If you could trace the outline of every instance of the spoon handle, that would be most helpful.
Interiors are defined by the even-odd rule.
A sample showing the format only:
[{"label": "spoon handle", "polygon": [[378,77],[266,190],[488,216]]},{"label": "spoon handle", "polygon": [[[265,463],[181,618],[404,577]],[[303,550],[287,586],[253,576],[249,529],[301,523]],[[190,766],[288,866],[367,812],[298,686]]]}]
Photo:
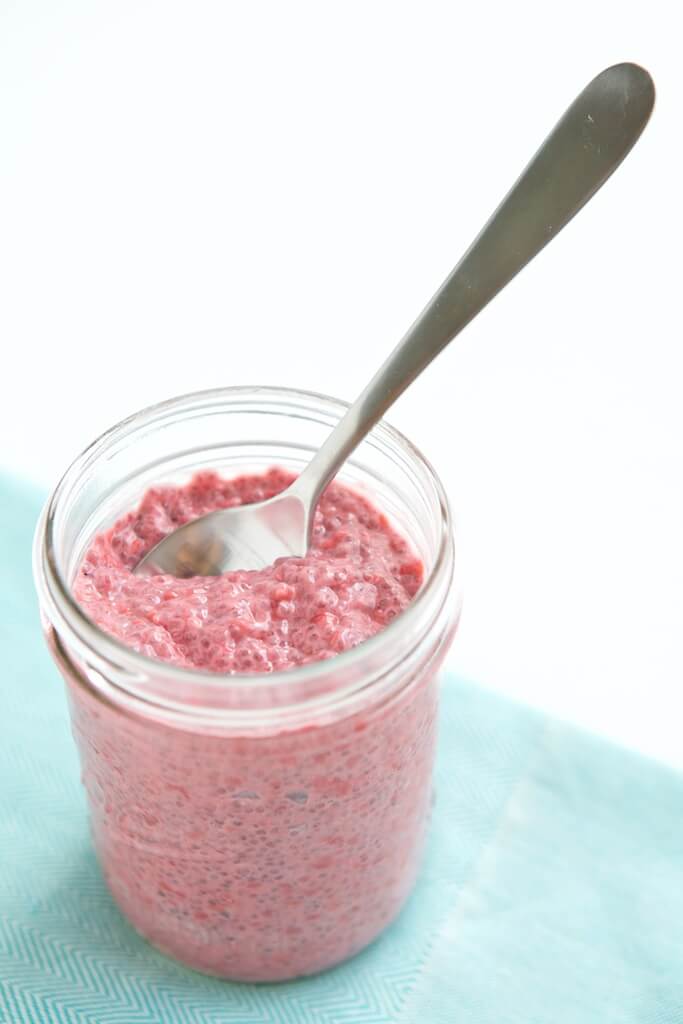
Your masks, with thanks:
[{"label": "spoon handle", "polygon": [[628,153],[644,129],[654,105],[655,89],[649,73],[635,64],[625,63],[606,69],[589,83],[562,117],[463,257],[302,473],[294,487],[312,509],[322,491],[352,451],[400,395],[450,341],[475,317],[480,310],[559,232],[603,184]]}]

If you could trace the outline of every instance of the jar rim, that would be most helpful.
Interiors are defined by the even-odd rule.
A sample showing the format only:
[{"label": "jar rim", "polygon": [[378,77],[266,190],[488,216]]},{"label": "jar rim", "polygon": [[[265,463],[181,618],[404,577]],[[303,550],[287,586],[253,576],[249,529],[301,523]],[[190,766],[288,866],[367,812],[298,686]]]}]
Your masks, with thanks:
[{"label": "jar rim", "polygon": [[[391,445],[424,471],[435,493],[440,517],[438,548],[429,572],[420,589],[405,609],[380,631],[360,644],[331,658],[268,673],[238,674],[220,674],[203,669],[174,665],[133,650],[98,626],[85,612],[75,598],[60,566],[55,548],[55,518],[62,499],[76,478],[103,454],[109,445],[123,438],[129,431],[150,425],[168,415],[223,402],[271,400],[285,408],[304,401],[322,403],[331,412],[343,415],[350,403],[317,392],[283,387],[245,385],[207,389],[183,394],[146,407],[124,418],[103,432],[72,461],[49,496],[37,527],[34,546],[34,573],[40,597],[45,599],[57,621],[66,628],[83,652],[96,652],[100,662],[123,670],[139,683],[153,673],[172,682],[224,691],[227,683],[232,689],[258,693],[288,685],[288,690],[316,679],[325,679],[342,669],[351,669],[377,654],[382,647],[389,647],[396,636],[410,624],[414,624],[440,584],[448,591],[453,571],[452,519],[448,500],[440,479],[429,461],[405,435],[382,420],[368,435]],[[339,690],[333,686],[329,696],[337,700],[355,693],[367,683],[361,678],[357,684]],[[122,686],[129,698],[146,701],[139,690]],[[180,709],[174,701],[163,701],[166,707]],[[201,710],[215,713],[223,709],[204,706]],[[275,711],[283,705],[273,703],[267,710]],[[184,701],[180,706],[184,712],[191,710]]]}]

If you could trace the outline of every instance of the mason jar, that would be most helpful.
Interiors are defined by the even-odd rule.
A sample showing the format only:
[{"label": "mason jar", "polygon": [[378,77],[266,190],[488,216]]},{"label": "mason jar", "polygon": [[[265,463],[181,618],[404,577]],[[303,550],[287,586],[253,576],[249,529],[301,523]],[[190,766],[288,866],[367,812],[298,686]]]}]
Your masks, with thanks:
[{"label": "mason jar", "polygon": [[89,807],[94,847],[111,895],[134,928],[160,950],[197,970],[236,980],[271,981],[314,973],[346,959],[371,942],[397,915],[416,880],[430,812],[438,701],[438,671],[455,632],[461,603],[454,579],[454,542],[447,500],[433,469],[409,441],[383,422],[374,429],[345,465],[339,479],[378,506],[412,545],[426,568],[423,586],[407,608],[374,637],[330,659],[264,675],[218,675],[156,661],[126,647],[89,620],[72,596],[71,585],[90,541],[133,507],[152,484],[186,482],[196,471],[211,468],[228,477],[280,467],[300,472],[348,406],[319,394],[255,387],[218,389],[175,398],[135,414],[109,430],[73,462],[50,497],[36,532],[34,567],[47,643],[64,679]]}]

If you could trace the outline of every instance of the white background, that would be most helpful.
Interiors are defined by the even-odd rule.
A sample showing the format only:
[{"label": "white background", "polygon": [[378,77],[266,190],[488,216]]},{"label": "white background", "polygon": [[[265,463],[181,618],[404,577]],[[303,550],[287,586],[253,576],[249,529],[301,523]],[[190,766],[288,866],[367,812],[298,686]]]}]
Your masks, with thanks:
[{"label": "white background", "polygon": [[238,383],[288,384],[352,399],[440,283],[559,115],[594,73],[622,59],[648,66],[658,86],[658,108],[642,140],[612,181],[550,247],[482,314],[397,405],[390,418],[424,449],[444,479],[457,515],[466,600],[451,663],[460,673],[683,766],[683,540],[680,247],[681,41],[664,2],[480,3],[269,2],[5,0],[0,5],[0,328],[4,366],[0,423],[0,463],[48,486],[86,443],[117,419],[151,402],[191,389]]}]

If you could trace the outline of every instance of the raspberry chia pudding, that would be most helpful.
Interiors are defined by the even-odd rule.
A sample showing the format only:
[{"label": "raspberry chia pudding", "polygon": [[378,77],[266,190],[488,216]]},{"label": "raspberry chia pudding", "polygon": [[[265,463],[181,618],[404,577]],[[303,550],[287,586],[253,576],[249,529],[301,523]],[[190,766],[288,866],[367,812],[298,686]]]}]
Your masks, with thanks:
[{"label": "raspberry chia pudding", "polygon": [[348,488],[333,482],[323,495],[315,512],[312,547],[307,557],[283,559],[263,570],[231,572],[219,577],[195,577],[183,580],[170,576],[137,577],[131,572],[146,552],[175,528],[211,511],[264,500],[284,490],[296,477],[276,468],[266,473],[226,480],[211,472],[198,473],[186,487],[156,487],[147,492],[138,509],[121,519],[108,533],[98,536],[85,557],[74,586],[74,594],[87,614],[101,627],[141,653],[179,665],[224,673],[272,672],[342,653],[378,632],[406,607],[421,585],[423,573],[421,562],[378,510]]},{"label": "raspberry chia pudding", "polygon": [[[132,570],[145,552],[176,527],[214,509],[261,500],[282,491],[293,479],[291,471],[277,468],[234,477],[203,469],[184,484],[149,487],[138,505],[96,534],[72,571],[72,593],[103,650],[115,638],[117,650],[150,664],[150,677],[166,672],[168,700],[120,698],[117,686],[90,670],[54,603],[43,601],[50,645],[66,681],[97,853],[113,898],[136,929],[161,950],[201,971],[239,980],[272,981],[314,973],[342,961],[370,943],[399,912],[416,879],[430,808],[438,693],[436,674],[455,629],[457,610],[445,600],[449,587],[445,576],[428,630],[420,622],[433,586],[413,545],[392,526],[383,511],[354,488],[335,482],[327,488],[316,509],[312,546],[305,558],[285,558],[262,570],[231,572],[219,577],[134,576]],[[246,717],[230,703],[236,687],[250,709]],[[311,699],[300,700],[301,686],[311,687]],[[207,709],[202,694],[214,694]]]}]

